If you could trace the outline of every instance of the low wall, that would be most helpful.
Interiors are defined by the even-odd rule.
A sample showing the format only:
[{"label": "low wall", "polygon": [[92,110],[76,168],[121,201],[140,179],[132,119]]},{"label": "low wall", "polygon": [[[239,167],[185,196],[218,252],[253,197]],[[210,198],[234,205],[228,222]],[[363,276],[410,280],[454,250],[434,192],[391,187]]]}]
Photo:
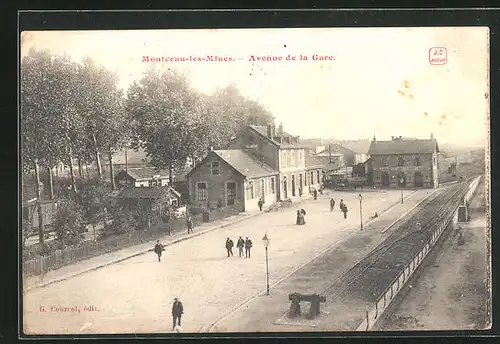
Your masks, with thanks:
[{"label": "low wall", "polygon": [[[434,246],[437,241],[441,236],[443,232],[449,225],[456,226],[458,222],[458,208],[453,214],[453,216],[449,217],[438,224],[430,240],[412,259],[402,270],[399,275],[395,278],[391,284],[382,294],[370,310],[366,311],[363,322],[358,326],[357,331],[368,331],[372,329],[376,322],[381,316],[398,293],[410,278]],[[481,177],[477,177],[470,185],[469,189],[464,198],[468,202],[474,194]]]}]

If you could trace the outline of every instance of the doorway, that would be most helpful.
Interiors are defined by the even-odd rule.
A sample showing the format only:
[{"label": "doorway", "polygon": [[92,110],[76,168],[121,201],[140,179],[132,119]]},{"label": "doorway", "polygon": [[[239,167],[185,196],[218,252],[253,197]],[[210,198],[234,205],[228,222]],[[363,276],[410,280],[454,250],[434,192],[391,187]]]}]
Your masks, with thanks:
[{"label": "doorway", "polygon": [[283,184],[283,197],[284,195],[283,199],[287,199],[288,198],[287,187],[287,182],[286,177],[284,177]]},{"label": "doorway", "polygon": [[415,172],[414,175],[414,181],[415,187],[423,187],[423,176],[422,172]]},{"label": "doorway", "polygon": [[233,205],[235,204],[236,196],[236,183],[234,182],[228,182],[227,185],[226,196],[227,204],[228,206]]},{"label": "doorway", "polygon": [[390,185],[390,177],[388,172],[383,172],[382,175],[382,186],[387,187]]},{"label": "doorway", "polygon": [[260,192],[262,201],[265,202],[265,179],[261,179],[260,182]]},{"label": "doorway", "polygon": [[291,178],[292,196],[295,196],[295,175],[292,175]]}]

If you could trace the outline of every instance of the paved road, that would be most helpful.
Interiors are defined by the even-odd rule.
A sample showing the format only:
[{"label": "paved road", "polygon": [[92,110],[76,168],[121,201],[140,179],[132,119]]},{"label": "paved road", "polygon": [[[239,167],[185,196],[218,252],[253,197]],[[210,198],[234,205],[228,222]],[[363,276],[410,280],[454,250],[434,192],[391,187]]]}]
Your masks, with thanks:
[{"label": "paved road", "polygon": [[[159,263],[153,253],[143,255],[39,289],[28,291],[24,297],[24,333],[64,334],[81,333],[158,333],[171,331],[170,309],[174,297],[178,297],[183,301],[185,310],[182,327],[184,332],[199,332],[241,303],[259,293],[265,288],[265,251],[260,240],[266,231],[271,241],[269,249],[269,267],[271,284],[285,276],[349,233],[359,228],[359,204],[357,193],[331,192],[332,196],[338,201],[342,197],[349,208],[348,219],[344,219],[338,208],[333,212],[329,211],[328,195],[321,196],[317,201],[309,200],[299,205],[264,215],[170,246]],[[376,211],[380,213],[398,202],[401,196],[400,191],[364,192],[363,209],[365,221]],[[250,237],[254,243],[252,257],[248,259],[237,257],[237,249],[234,257],[227,258],[224,246],[226,237],[231,237],[235,242],[239,235]],[[301,208],[307,209],[306,226],[295,226],[295,212]],[[57,310],[65,307],[72,307],[63,312]],[[43,305],[45,312],[39,311]]]}]

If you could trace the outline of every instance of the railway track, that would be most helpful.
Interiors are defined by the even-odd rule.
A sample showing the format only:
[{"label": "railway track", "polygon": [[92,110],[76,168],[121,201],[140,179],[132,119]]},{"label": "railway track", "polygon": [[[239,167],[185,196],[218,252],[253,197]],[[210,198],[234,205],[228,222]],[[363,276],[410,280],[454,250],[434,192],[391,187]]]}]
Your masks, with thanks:
[{"label": "railway track", "polygon": [[[470,183],[468,180],[432,195],[419,209],[412,212],[399,221],[400,226],[387,237],[383,242],[373,249],[370,253],[340,276],[335,282],[324,290],[321,294],[327,297],[327,303],[331,303],[350,291],[360,291],[364,298],[374,299],[378,297],[377,291],[385,289],[385,281],[389,281],[400,272],[398,267],[406,264],[407,256],[412,258],[412,252],[418,252],[429,240],[435,225],[457,207]],[[415,227],[417,222],[421,224],[420,231]],[[368,286],[368,290],[362,290]]]}]

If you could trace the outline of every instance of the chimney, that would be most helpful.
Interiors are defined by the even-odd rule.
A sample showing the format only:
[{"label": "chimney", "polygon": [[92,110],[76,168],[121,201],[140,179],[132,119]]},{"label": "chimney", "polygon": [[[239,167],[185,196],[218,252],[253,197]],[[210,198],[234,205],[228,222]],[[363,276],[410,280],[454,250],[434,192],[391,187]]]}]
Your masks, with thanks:
[{"label": "chimney", "polygon": [[431,131],[431,137],[430,135],[431,140],[434,139],[433,133]]},{"label": "chimney", "polygon": [[212,151],[213,151],[213,146],[209,146],[207,149],[207,151],[208,153]]},{"label": "chimney", "polygon": [[399,136],[400,141],[402,138],[402,136]]},{"label": "chimney", "polygon": [[267,125],[267,137],[272,139],[273,137],[273,129],[272,125]]},{"label": "chimney", "polygon": [[376,138],[374,134],[372,141],[375,142],[376,142]]},{"label": "chimney", "polygon": [[278,128],[278,135],[281,136],[283,135],[283,130],[284,132],[283,128],[283,124],[281,122]]},{"label": "chimney", "polygon": [[394,136],[391,136],[391,139],[394,140]]}]

